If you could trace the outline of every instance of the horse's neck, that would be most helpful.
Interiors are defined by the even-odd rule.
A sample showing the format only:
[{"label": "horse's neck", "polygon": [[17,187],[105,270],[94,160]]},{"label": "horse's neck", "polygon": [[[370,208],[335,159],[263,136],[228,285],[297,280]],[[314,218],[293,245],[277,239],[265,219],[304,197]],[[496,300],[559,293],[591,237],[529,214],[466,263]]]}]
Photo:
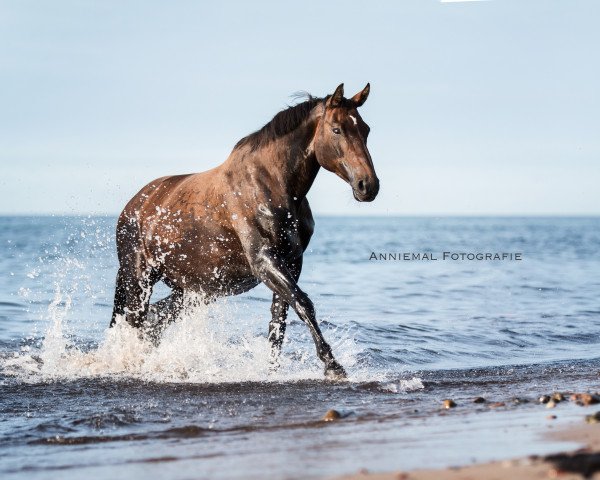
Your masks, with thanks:
[{"label": "horse's neck", "polygon": [[302,200],[310,189],[319,170],[320,166],[311,147],[311,143],[314,136],[317,121],[309,120],[289,134],[275,140],[271,144],[264,147],[262,154],[257,155],[257,161],[264,162],[266,170],[283,189],[283,193],[291,198]]}]

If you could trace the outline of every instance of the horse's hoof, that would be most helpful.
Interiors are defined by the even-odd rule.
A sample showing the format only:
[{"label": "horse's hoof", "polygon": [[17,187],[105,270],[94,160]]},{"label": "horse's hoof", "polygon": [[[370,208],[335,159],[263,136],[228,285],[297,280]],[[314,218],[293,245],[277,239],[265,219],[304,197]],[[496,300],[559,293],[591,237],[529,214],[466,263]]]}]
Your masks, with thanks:
[{"label": "horse's hoof", "polygon": [[347,378],[346,370],[338,363],[334,361],[325,367],[325,377],[332,380],[343,380]]}]

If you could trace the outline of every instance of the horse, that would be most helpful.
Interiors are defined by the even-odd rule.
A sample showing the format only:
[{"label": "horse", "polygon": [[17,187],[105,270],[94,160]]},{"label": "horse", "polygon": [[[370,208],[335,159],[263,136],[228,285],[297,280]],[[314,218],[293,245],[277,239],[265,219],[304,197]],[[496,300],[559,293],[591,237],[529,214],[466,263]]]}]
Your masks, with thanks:
[{"label": "horse", "polygon": [[[313,303],[298,285],[304,255],[314,230],[314,220],[306,197],[321,167],[334,173],[350,185],[355,199],[361,202],[372,202],[379,192],[379,182],[367,145],[370,128],[356,110],[365,103],[370,91],[369,84],[351,98],[344,98],[344,87],[341,83],[331,95],[319,98],[308,95],[306,100],[281,111],[259,130],[239,140],[224,163],[206,172],[161,177],[144,186],[126,205],[117,221],[116,240],[119,265],[117,276],[111,327],[123,318],[129,325],[143,329],[147,324],[150,311],[163,323],[175,319],[183,306],[184,292],[196,292],[209,299],[246,292],[262,282],[273,292],[268,335],[272,363],[277,364],[285,333],[287,313],[290,306],[308,327],[314,341],[318,358],[325,364],[325,378],[346,378],[346,371],[336,360],[318,325]],[[153,286],[161,280],[173,291],[168,297],[150,305]]]}]

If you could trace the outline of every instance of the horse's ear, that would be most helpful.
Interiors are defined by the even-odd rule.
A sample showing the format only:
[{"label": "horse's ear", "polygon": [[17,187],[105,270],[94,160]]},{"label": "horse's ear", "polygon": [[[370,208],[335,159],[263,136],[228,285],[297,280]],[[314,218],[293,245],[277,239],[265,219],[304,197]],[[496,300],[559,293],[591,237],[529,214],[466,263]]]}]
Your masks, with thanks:
[{"label": "horse's ear", "polygon": [[336,89],[335,91],[328,100],[327,102],[327,106],[330,107],[337,107],[342,103],[344,92],[344,85],[342,82]]},{"label": "horse's ear", "polygon": [[358,107],[362,106],[366,101],[369,95],[370,91],[370,85],[368,82],[367,84],[362,91],[353,96],[351,100]]}]

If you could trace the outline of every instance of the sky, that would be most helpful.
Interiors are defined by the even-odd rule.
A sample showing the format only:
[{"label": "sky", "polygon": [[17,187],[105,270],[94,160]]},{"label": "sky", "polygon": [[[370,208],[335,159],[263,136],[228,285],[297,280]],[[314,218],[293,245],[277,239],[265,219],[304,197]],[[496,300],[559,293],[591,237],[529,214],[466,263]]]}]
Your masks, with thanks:
[{"label": "sky", "polygon": [[171,1],[0,1],[0,214],[117,214],[132,195],[150,180],[164,175],[204,171],[223,162],[237,140],[265,124],[277,112],[295,101],[291,95],[300,90],[324,97],[343,81],[349,97],[371,82],[371,94],[360,113],[371,128],[369,147],[382,187],[374,203],[356,203],[347,184],[322,169],[308,197],[315,214],[364,215],[600,215],[600,28],[600,2],[579,0],[441,2],[436,0],[394,1],[305,1],[297,5],[276,1],[229,2]]}]

